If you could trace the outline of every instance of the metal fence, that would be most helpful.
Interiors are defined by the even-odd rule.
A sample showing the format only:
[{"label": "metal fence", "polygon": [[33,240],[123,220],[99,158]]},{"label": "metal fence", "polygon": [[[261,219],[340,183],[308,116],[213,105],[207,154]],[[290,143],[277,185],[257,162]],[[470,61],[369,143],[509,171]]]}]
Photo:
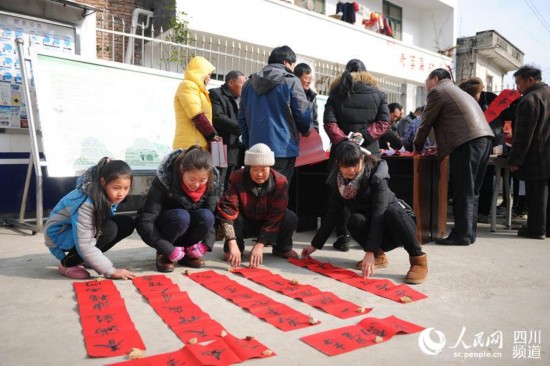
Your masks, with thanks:
[{"label": "metal fence", "polygon": [[[106,12],[97,12],[97,58],[180,73],[184,71],[188,61],[195,56],[202,56],[209,60],[216,68],[216,74],[212,77],[218,80],[223,80],[225,74],[232,70],[238,70],[248,75],[258,71],[267,63],[271,48],[244,42],[216,35],[190,31],[182,36],[173,30],[166,31],[162,28],[156,29],[153,24],[127,24],[123,19]],[[315,90],[322,95],[327,95],[332,81],[344,71],[344,65],[320,59],[308,58],[313,61],[311,65],[315,75]],[[403,102],[405,89],[402,84],[377,76],[379,88],[387,94],[388,102]],[[132,28],[136,30],[135,34],[131,33]]]}]

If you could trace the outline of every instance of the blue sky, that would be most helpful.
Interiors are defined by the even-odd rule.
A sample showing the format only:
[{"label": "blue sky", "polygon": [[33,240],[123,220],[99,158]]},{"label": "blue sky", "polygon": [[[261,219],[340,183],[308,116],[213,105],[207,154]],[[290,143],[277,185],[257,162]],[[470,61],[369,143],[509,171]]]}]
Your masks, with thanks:
[{"label": "blue sky", "polygon": [[[458,16],[457,23],[457,37],[472,36],[478,31],[495,30],[523,52],[525,64],[532,64],[540,68],[543,74],[543,81],[550,83],[550,1],[546,0],[457,0],[457,7]],[[512,71],[505,78],[505,83],[513,83]]]}]

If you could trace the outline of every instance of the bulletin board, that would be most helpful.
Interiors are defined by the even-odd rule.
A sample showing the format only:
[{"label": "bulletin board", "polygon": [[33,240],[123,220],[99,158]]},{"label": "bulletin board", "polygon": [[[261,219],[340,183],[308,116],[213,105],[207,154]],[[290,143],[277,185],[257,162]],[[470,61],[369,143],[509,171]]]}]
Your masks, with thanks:
[{"label": "bulletin board", "polygon": [[52,53],[69,54],[75,54],[76,42],[76,31],[74,27],[54,22],[27,17],[14,15],[0,11],[0,129],[23,129],[28,128],[27,111],[22,95],[22,79],[20,66],[15,43],[15,38],[22,38],[28,49],[37,50],[45,50]]},{"label": "bulletin board", "polygon": [[163,157],[172,150],[175,120],[173,103],[175,92],[184,75],[99,60],[89,60],[76,56],[37,53],[31,57],[43,148],[47,163],[47,172],[50,177],[66,177],[79,175],[86,169],[95,164],[104,156],[125,160],[134,171],[145,170],[156,170]]}]

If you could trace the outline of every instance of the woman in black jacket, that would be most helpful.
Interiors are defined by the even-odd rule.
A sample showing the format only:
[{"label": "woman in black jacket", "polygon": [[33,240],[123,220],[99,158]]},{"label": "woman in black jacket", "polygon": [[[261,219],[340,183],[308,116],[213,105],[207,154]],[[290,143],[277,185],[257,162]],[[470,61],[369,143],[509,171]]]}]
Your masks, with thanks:
[{"label": "woman in black jacket", "polygon": [[199,145],[195,145],[186,150],[178,149],[166,156],[159,166],[157,174],[150,187],[145,202],[136,219],[136,229],[144,242],[157,250],[156,267],[159,272],[173,272],[175,262],[190,267],[199,268],[204,266],[204,262],[201,258],[206,252],[211,250],[215,240],[214,219],[214,213],[219,197],[219,175],[217,169],[213,167],[210,152],[203,150]]},{"label": "woman in black jacket", "polygon": [[388,262],[384,252],[403,246],[410,256],[410,268],[404,281],[411,284],[417,284],[425,281],[428,272],[426,255],[422,250],[416,238],[416,223],[411,209],[388,188],[388,166],[384,160],[379,160],[366,150],[351,142],[343,142],[337,152],[336,163],[327,181],[332,189],[327,212],[320,227],[309,246],[303,249],[301,257],[308,258],[316,249],[321,249],[333,230],[342,211],[347,208],[351,214],[347,227],[353,237],[365,251],[363,259],[357,263],[357,268],[361,269],[364,279],[373,274],[375,268],[387,267]]},{"label": "woman in black jacket", "polygon": [[[323,121],[323,125],[332,145],[330,155],[332,161],[339,146],[344,141],[349,140],[348,135],[353,134],[358,141],[363,140],[362,146],[377,156],[380,156],[378,139],[387,132],[390,126],[390,114],[385,93],[377,88],[377,80],[372,74],[368,73],[363,62],[357,59],[352,59],[347,64],[345,70],[341,76],[333,81],[330,87],[329,97],[325,106]],[[337,249],[345,252],[349,250],[349,233],[346,229],[346,225],[349,214],[345,209],[336,228],[337,241],[332,245]]]}]

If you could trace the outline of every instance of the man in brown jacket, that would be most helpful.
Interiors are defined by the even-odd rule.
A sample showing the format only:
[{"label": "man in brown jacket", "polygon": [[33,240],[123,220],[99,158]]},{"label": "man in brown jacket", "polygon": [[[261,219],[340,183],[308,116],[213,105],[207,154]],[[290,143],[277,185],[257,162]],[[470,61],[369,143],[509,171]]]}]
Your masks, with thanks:
[{"label": "man in brown jacket", "polygon": [[422,151],[426,139],[431,129],[434,129],[438,155],[440,162],[449,155],[450,169],[450,181],[452,189],[454,226],[447,238],[439,238],[436,242],[443,245],[467,245],[472,244],[476,241],[478,201],[480,189],[487,166],[491,148],[491,140],[494,136],[478,103],[469,95],[453,83],[447,70],[440,68],[432,71],[426,81],[427,101],[414,142],[415,151]]},{"label": "man in brown jacket", "polygon": [[525,181],[528,214],[527,227],[521,228],[518,232],[519,236],[528,238],[543,239],[550,236],[550,197],[549,193],[550,187],[550,87],[541,81],[541,70],[531,66],[523,66],[514,73],[517,88],[523,95],[518,103],[513,121],[513,136],[512,147],[508,159],[510,171],[517,172],[518,177]]}]

